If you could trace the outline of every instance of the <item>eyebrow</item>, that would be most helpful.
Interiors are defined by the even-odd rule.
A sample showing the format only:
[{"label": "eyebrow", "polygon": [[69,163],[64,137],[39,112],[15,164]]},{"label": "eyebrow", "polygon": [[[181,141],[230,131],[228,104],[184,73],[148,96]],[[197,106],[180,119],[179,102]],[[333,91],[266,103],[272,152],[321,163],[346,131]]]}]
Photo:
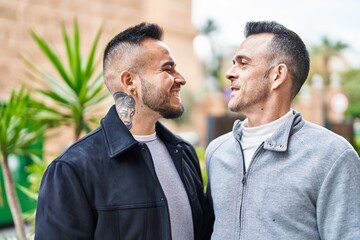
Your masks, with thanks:
[{"label": "eyebrow", "polygon": [[251,58],[244,55],[236,55],[233,61],[236,62],[241,62],[242,59],[244,59],[248,61],[252,60],[251,59]]},{"label": "eyebrow", "polygon": [[161,65],[161,67],[165,67],[169,65],[172,67],[176,66],[176,65],[174,61],[168,61],[164,63]]}]

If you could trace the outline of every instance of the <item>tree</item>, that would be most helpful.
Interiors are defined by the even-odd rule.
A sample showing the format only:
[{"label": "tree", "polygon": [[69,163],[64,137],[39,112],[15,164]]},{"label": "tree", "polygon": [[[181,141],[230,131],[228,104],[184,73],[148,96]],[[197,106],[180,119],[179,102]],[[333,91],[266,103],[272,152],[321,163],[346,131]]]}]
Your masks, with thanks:
[{"label": "tree", "polygon": [[344,90],[349,98],[349,106],[347,111],[346,114],[350,116],[360,118],[360,86],[359,82],[360,78],[360,69],[352,69],[347,71],[342,74],[342,86]]},{"label": "tree", "polygon": [[221,90],[221,81],[222,77],[221,70],[222,61],[224,52],[224,48],[216,41],[215,34],[218,30],[216,23],[212,19],[208,19],[203,27],[200,28],[198,34],[194,40],[195,50],[202,63],[205,77],[209,82],[209,86],[211,90]]},{"label": "tree", "polygon": [[323,76],[324,80],[324,84],[325,86],[329,86],[330,82],[330,77],[332,70],[330,64],[331,59],[335,57],[339,57],[340,56],[342,51],[348,47],[348,45],[340,41],[333,42],[329,39],[327,37],[323,37],[322,40],[321,44],[317,46],[313,46],[311,49],[312,54],[314,59],[318,58],[320,61],[320,65],[321,65],[318,70],[321,75]]},{"label": "tree", "polygon": [[25,240],[26,238],[24,226],[21,214],[21,209],[15,189],[10,169],[8,163],[9,155],[14,154],[20,155],[36,154],[33,149],[29,148],[33,143],[43,136],[43,132],[46,126],[40,120],[37,115],[41,110],[35,102],[30,97],[27,91],[22,88],[20,91],[13,91],[8,102],[0,106],[0,153],[0,165],[1,163],[4,178],[5,188],[5,192],[8,200],[11,213],[13,217],[17,235],[21,240]]},{"label": "tree", "polygon": [[326,97],[330,83],[330,81],[332,70],[330,64],[331,60],[336,57],[341,57],[341,52],[348,47],[348,45],[339,41],[334,42],[327,38],[328,37],[323,37],[320,45],[314,46],[311,48],[312,62],[312,68],[311,66],[312,72],[308,75],[312,75],[314,72],[319,74],[323,77],[324,81],[323,93],[323,116],[325,127],[329,127],[328,116],[328,109],[326,101]]},{"label": "tree", "polygon": [[50,70],[44,69],[38,65],[33,64],[33,62],[25,58],[25,63],[29,66],[30,74],[42,84],[43,88],[37,90],[45,99],[50,101],[53,106],[53,118],[59,119],[60,123],[67,125],[74,126],[74,137],[76,141],[83,131],[88,132],[91,130],[90,123],[97,120],[90,114],[93,107],[105,99],[108,95],[104,90],[102,72],[94,76],[97,64],[95,60],[95,55],[102,28],[99,29],[93,42],[88,58],[81,56],[81,49],[79,28],[76,19],[74,25],[73,38],[71,39],[65,29],[64,25],[62,25],[62,34],[67,56],[67,65],[50,45],[41,37],[32,30],[32,36],[35,41],[44,55],[54,68],[58,75],[52,74]]}]

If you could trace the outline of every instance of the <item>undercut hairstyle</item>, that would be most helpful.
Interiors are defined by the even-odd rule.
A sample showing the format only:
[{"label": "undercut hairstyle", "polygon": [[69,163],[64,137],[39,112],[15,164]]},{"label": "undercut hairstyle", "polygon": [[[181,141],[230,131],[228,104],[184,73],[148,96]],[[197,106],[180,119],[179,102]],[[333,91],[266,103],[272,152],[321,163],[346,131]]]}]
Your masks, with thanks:
[{"label": "undercut hairstyle", "polygon": [[130,27],[116,35],[107,45],[104,51],[103,60],[103,67],[104,77],[105,83],[111,93],[113,94],[119,90],[117,86],[114,81],[116,81],[120,73],[125,70],[138,71],[145,62],[140,60],[139,50],[141,46],[141,42],[146,39],[152,39],[161,41],[163,36],[163,32],[162,28],[158,25],[153,23],[148,23],[144,22],[137,25]]},{"label": "undercut hairstyle", "polygon": [[244,33],[245,37],[252,35],[264,33],[270,33],[274,35],[268,47],[267,55],[270,68],[282,63],[286,65],[289,71],[292,81],[292,86],[291,95],[293,99],[300,90],[308,75],[310,67],[310,57],[305,45],[301,38],[294,32],[274,21],[261,21],[257,22],[247,22]]}]

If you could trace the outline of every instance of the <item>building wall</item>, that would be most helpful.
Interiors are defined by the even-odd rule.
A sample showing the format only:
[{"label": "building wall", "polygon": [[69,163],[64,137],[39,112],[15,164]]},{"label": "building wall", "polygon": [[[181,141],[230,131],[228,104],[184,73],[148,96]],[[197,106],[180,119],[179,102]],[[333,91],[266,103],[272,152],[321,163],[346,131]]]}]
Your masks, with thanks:
[{"label": "building wall", "polygon": [[[194,92],[201,86],[202,72],[201,63],[196,59],[192,42],[196,32],[191,22],[191,0],[0,0],[0,44],[1,48],[0,61],[0,101],[8,99],[12,89],[19,88],[22,82],[31,83],[31,79],[26,73],[26,67],[21,57],[31,56],[31,60],[47,69],[53,69],[41,53],[31,36],[32,30],[51,43],[57,50],[61,54],[66,58],[61,33],[61,23],[66,27],[68,33],[72,36],[74,18],[78,19],[82,48],[82,53],[87,55],[97,32],[102,25],[104,31],[101,36],[97,54],[101,61],[103,50],[107,43],[114,35],[128,27],[144,21],[157,23],[164,28],[164,41],[172,50],[177,62],[178,69],[187,80],[186,88]],[[49,135],[57,137],[48,139],[46,150],[55,155],[73,142],[72,131],[69,127],[62,127],[51,131]],[[105,106],[99,116],[103,115],[108,110]],[[109,98],[108,106],[112,104],[113,99]],[[102,65],[100,60],[98,72],[100,72]]]},{"label": "building wall", "polygon": [[170,46],[177,61],[179,70],[188,80],[188,88],[193,89],[201,86],[201,67],[193,51],[192,41],[196,33],[191,21],[191,0],[10,0],[0,0],[0,44],[1,48],[0,61],[0,101],[6,99],[12,88],[19,87],[22,81],[30,81],[24,72],[25,66],[21,59],[22,55],[31,55],[42,64],[47,65],[46,61],[42,63],[43,57],[31,37],[30,31],[33,30],[54,45],[60,53],[63,52],[60,24],[65,24],[67,30],[71,33],[74,19],[77,17],[81,33],[83,53],[87,53],[91,43],[98,29],[103,25],[103,34],[100,41],[98,56],[102,57],[102,51],[107,43],[114,35],[128,27],[144,21],[157,23],[163,27],[165,32],[164,41]]}]

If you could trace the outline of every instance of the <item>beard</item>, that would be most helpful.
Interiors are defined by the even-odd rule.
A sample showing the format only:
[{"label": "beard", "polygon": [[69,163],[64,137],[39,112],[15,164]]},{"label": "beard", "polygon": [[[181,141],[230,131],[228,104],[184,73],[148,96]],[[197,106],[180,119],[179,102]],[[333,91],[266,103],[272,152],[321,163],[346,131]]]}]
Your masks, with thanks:
[{"label": "beard", "polygon": [[140,77],[141,83],[142,83],[141,87],[142,91],[142,100],[143,104],[150,108],[152,110],[159,113],[161,116],[167,119],[172,119],[180,117],[183,113],[184,112],[184,108],[181,102],[179,107],[174,107],[170,106],[170,101],[171,97],[172,97],[170,93],[163,89],[157,89],[156,86],[150,83],[144,79]]}]

